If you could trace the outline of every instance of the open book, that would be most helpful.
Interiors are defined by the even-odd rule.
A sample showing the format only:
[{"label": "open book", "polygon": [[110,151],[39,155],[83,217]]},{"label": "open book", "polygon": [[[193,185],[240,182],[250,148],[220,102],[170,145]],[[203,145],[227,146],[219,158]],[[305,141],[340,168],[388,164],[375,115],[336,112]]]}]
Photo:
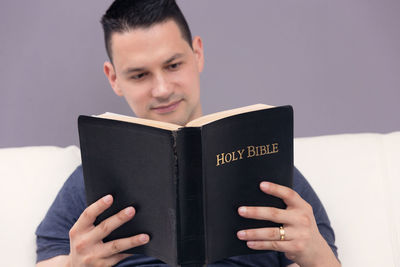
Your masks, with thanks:
[{"label": "open book", "polygon": [[114,198],[114,205],[96,219],[98,223],[126,207],[132,205],[138,211],[133,219],[110,234],[105,241],[126,237],[141,233],[148,233],[151,238],[149,244],[129,250],[128,253],[143,254],[157,258],[173,266],[188,264],[208,264],[231,256],[255,253],[261,253],[247,247],[245,242],[237,239],[236,232],[243,229],[276,226],[273,222],[246,219],[239,216],[237,210],[241,206],[269,206],[285,208],[283,201],[263,193],[259,188],[260,181],[269,181],[291,187],[293,172],[293,111],[291,106],[274,107],[259,104],[216,113],[198,118],[188,123],[185,127],[168,123],[142,119],[109,113],[97,116],[80,116],[78,122],[87,201],[89,205],[107,194],[112,194]]}]

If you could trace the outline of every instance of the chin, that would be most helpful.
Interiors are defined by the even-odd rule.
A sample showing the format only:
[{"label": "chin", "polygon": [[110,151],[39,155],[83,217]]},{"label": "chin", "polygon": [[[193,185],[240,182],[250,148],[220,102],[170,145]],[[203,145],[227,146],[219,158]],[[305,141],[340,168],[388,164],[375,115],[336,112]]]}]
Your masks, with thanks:
[{"label": "chin", "polygon": [[170,119],[172,120],[168,120],[164,121],[167,122],[183,126],[186,124],[186,121],[182,119]]},{"label": "chin", "polygon": [[163,114],[159,114],[155,113],[151,114],[153,116],[148,116],[153,120],[154,120],[171,123],[176,124],[183,126],[189,121],[189,114],[182,109],[178,109],[169,113]]},{"label": "chin", "polygon": [[165,117],[161,116],[157,116],[157,120],[170,123],[177,124],[183,126],[187,123],[187,119],[182,117],[185,117],[183,116],[176,116],[179,114],[167,114],[169,115],[165,115]]}]

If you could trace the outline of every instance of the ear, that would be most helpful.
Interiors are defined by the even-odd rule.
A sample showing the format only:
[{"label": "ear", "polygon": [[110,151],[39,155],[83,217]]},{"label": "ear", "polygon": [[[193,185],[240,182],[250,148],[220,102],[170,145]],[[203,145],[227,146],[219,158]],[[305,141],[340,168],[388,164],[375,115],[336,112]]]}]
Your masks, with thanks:
[{"label": "ear", "polygon": [[193,39],[192,45],[193,49],[196,59],[198,67],[199,72],[202,72],[204,65],[204,54],[202,41],[201,37],[197,36],[196,35]]},{"label": "ear", "polygon": [[116,79],[117,81],[116,73],[114,67],[111,62],[108,62],[108,61],[104,63],[103,69],[105,74],[108,79],[111,86],[115,94],[119,96],[123,96],[122,90],[120,90],[117,84]]}]

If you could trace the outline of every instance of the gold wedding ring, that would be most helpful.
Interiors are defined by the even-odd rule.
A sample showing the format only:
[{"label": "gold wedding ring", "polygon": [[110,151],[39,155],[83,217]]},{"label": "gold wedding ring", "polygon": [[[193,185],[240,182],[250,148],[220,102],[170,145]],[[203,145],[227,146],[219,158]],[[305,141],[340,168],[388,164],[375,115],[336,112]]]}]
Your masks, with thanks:
[{"label": "gold wedding ring", "polygon": [[281,226],[279,227],[280,241],[284,241],[285,239],[285,230],[283,226]]}]

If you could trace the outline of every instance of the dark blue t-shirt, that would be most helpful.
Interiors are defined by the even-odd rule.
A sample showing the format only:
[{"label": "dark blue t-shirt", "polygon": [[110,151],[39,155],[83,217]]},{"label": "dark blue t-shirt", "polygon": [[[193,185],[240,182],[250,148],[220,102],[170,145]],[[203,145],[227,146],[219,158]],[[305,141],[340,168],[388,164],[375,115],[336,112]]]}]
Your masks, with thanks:
[{"label": "dark blue t-shirt", "polygon": [[[69,231],[86,207],[86,202],[82,168],[80,165],[66,181],[43,220],[36,230],[37,240],[37,262],[61,255],[68,255],[70,251],[69,242]],[[309,184],[296,168],[294,172],[293,189],[305,200],[312,206],[315,218],[320,232],[332,249],[337,256],[337,250],[334,243],[335,239],[328,217],[322,204]],[[293,263],[285,257],[283,253],[277,252],[269,251],[265,253],[233,257],[208,265],[212,267],[223,266],[266,266],[271,267],[286,266]],[[141,255],[134,255],[117,264],[118,267],[135,266],[168,266],[156,259]]]}]

